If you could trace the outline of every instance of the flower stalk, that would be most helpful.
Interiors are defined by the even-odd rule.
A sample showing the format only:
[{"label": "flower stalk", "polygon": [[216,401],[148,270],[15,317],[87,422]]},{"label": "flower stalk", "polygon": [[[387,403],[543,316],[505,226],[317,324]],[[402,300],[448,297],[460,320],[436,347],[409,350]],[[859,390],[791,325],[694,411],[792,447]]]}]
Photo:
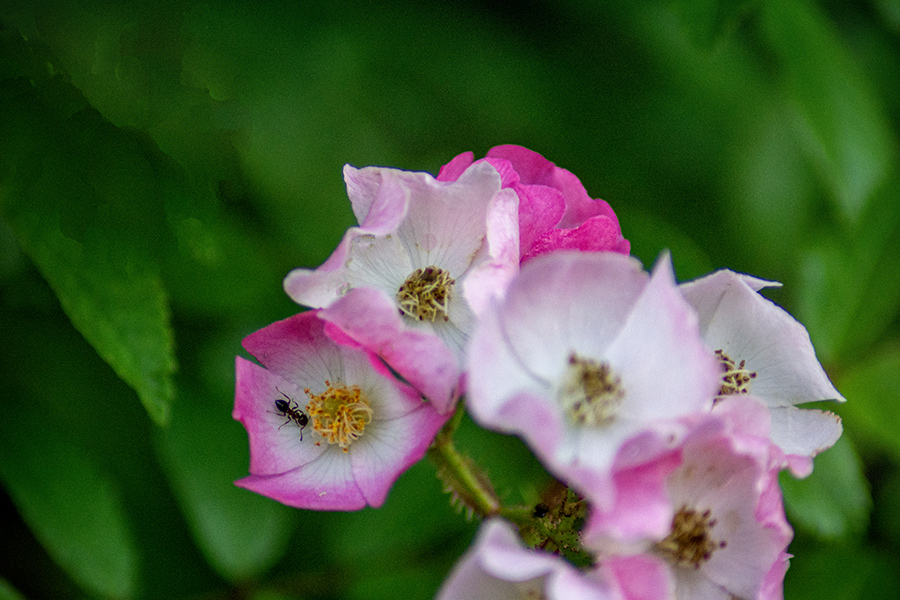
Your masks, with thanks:
[{"label": "flower stalk", "polygon": [[501,511],[501,504],[487,476],[473,460],[458,451],[453,442],[453,436],[461,421],[464,414],[463,404],[459,403],[454,414],[437,434],[427,454],[437,470],[437,474],[445,486],[445,490],[451,494],[455,502],[460,503],[470,515],[475,514],[483,518],[498,515]]}]

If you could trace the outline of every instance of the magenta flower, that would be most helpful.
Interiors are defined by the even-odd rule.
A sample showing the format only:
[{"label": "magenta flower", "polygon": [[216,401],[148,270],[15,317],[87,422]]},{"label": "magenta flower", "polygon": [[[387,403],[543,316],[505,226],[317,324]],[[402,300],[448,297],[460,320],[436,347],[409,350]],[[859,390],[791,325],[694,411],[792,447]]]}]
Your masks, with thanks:
[{"label": "magenta flower", "polygon": [[716,352],[725,371],[719,396],[751,394],[762,400],[771,410],[771,438],[786,454],[792,470],[796,475],[808,475],[812,468],[812,457],[832,446],[842,433],[841,418],[828,411],[799,409],[794,405],[821,400],[845,401],[829,380],[818,360],[806,329],[785,311],[758,293],[761,288],[781,285],[726,270],[721,270],[680,286],[681,292],[698,313],[701,333],[708,347]]},{"label": "magenta flower", "polygon": [[445,419],[409,387],[396,381],[374,355],[349,344],[337,330],[331,337],[325,333],[329,326],[313,310],[272,324],[244,339],[243,345],[265,368],[237,356],[236,363],[236,393],[233,417],[246,427],[250,442],[250,475],[235,484],[296,508],[324,510],[355,510],[367,506],[380,507],[396,477],[422,457]]},{"label": "magenta flower", "polygon": [[[629,254],[631,244],[623,238],[617,217],[607,202],[591,198],[577,177],[567,170],[557,166],[537,153],[517,145],[503,145],[492,148],[482,160],[491,164],[501,173],[504,188],[514,189],[519,198],[519,227],[521,262],[525,262],[539,255],[557,250],[608,251]],[[457,156],[440,170],[437,180],[454,181],[474,160],[473,153],[467,152]]]},{"label": "magenta flower", "polygon": [[[612,471],[644,463],[670,450],[687,430],[677,418],[709,409],[720,381],[717,361],[700,340],[695,315],[678,291],[668,256],[661,258],[649,279],[636,260],[616,253],[565,253],[548,254],[527,264],[507,291],[506,298],[484,314],[470,344],[468,406],[475,419],[487,427],[521,435],[551,471],[602,506],[613,502]],[[625,443],[639,437],[639,443]]]},{"label": "magenta flower", "polygon": [[324,309],[320,317],[336,324],[353,339],[380,356],[443,412],[451,411],[458,389],[461,359],[478,309],[500,294],[518,269],[518,237],[516,225],[518,197],[510,190],[501,190],[500,174],[489,164],[479,164],[465,170],[455,182],[439,182],[428,174],[373,167],[358,169],[348,166],[343,169],[349,196],[360,226],[349,229],[331,257],[316,270],[296,269],[285,278],[285,290],[297,303]]},{"label": "magenta flower", "polygon": [[615,598],[597,572],[580,572],[559,556],[524,547],[511,525],[502,520],[492,519],[483,524],[474,544],[456,566],[437,596],[437,600],[471,600],[475,599],[512,600],[526,598],[540,598],[550,600],[605,600]]},{"label": "magenta flower", "polygon": [[617,538],[615,520],[626,513],[641,509],[629,505],[631,493],[626,483],[620,487],[615,509],[601,518],[591,518],[583,534],[584,543],[598,552],[599,559],[621,586],[627,587],[632,579],[657,581],[669,597],[686,600],[773,599],[780,597],[788,556],[785,551],[793,534],[785,518],[777,476],[780,451],[768,440],[768,417],[762,403],[727,399],[715,413],[701,420],[678,453],[681,464],[667,476],[666,485],[671,507],[669,527],[657,536],[642,540]]}]

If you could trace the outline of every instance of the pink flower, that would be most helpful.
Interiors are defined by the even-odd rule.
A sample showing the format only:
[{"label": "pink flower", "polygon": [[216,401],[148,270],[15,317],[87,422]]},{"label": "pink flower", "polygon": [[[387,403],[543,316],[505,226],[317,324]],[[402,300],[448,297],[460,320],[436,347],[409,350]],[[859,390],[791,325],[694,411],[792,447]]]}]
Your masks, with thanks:
[{"label": "pink flower", "polygon": [[548,600],[604,600],[616,598],[597,572],[580,572],[559,556],[541,551],[528,549],[520,542],[513,528],[507,522],[493,518],[483,524],[474,544],[456,566],[437,596],[437,600],[452,600],[536,598],[544,598]]},{"label": "pink flower", "polygon": [[409,387],[396,381],[374,355],[354,346],[337,330],[331,335],[344,343],[338,343],[325,334],[329,326],[313,310],[272,324],[244,339],[243,346],[263,364],[264,368],[237,356],[236,363],[236,393],[233,417],[246,427],[250,442],[250,475],[235,484],[296,508],[324,510],[357,510],[367,505],[380,507],[396,477],[421,458],[445,419]]},{"label": "pink flower", "polygon": [[455,182],[437,181],[428,174],[373,167],[361,169],[345,166],[344,174],[351,203],[360,226],[349,229],[331,257],[316,270],[296,269],[285,278],[285,290],[297,303],[324,309],[320,317],[338,325],[348,336],[381,356],[391,367],[425,395],[442,413],[452,409],[458,389],[461,359],[478,310],[501,292],[518,269],[518,238],[516,219],[518,199],[512,191],[501,189],[500,176],[492,166],[481,163],[463,171]]},{"label": "pink flower", "polygon": [[644,540],[618,538],[616,520],[641,508],[629,505],[632,493],[627,482],[621,482],[615,509],[602,516],[592,515],[583,534],[584,543],[599,553],[599,559],[622,587],[627,587],[632,579],[658,581],[669,597],[686,600],[771,599],[780,598],[788,556],[785,551],[793,534],[785,518],[777,477],[780,452],[768,440],[768,417],[762,403],[727,399],[716,413],[701,420],[677,453],[681,464],[668,475],[666,483],[672,514],[667,530]]},{"label": "pink flower", "polygon": [[612,470],[644,464],[674,447],[688,430],[677,418],[709,410],[720,380],[717,362],[700,340],[695,315],[678,292],[668,256],[661,257],[650,278],[635,259],[615,253],[565,253],[549,254],[526,264],[503,298],[482,316],[470,345],[468,406],[473,416],[484,426],[521,435],[551,471],[595,502],[606,507],[613,501]]},{"label": "pink flower", "polygon": [[821,400],[845,401],[829,380],[818,360],[806,329],[785,311],[758,293],[761,288],[781,285],[726,270],[720,270],[702,278],[681,285],[680,290],[699,315],[701,334],[709,348],[716,352],[726,371],[719,396],[751,394],[762,400],[770,409],[772,439],[788,456],[789,465],[795,474],[805,476],[812,470],[812,457],[832,446],[842,433],[841,419],[828,411],[798,409],[794,405]]},{"label": "pink flower", "polygon": [[[567,170],[557,166],[537,153],[517,145],[501,145],[491,149],[483,160],[495,166],[503,178],[503,187],[515,190],[519,198],[519,227],[521,262],[525,262],[538,255],[559,250],[576,250],[588,252],[607,251],[629,254],[631,244],[623,238],[617,217],[607,202],[591,198],[577,177]],[[474,161],[473,153],[467,152],[457,156],[440,170],[437,180],[452,181]]]}]

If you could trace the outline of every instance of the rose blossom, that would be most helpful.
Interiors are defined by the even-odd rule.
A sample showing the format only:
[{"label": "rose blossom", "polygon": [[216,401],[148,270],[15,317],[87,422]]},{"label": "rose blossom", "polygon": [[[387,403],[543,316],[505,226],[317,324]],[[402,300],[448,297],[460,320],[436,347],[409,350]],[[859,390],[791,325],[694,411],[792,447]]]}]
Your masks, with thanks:
[{"label": "rose blossom", "polygon": [[246,427],[250,442],[250,476],[235,482],[240,486],[298,508],[325,510],[357,510],[367,505],[380,507],[396,477],[421,458],[446,418],[438,414],[430,404],[422,402],[415,390],[395,380],[375,356],[355,346],[338,331],[325,332],[330,327],[313,310],[272,324],[244,338],[244,347],[262,363],[264,368],[237,356],[236,361],[236,393],[233,417]]},{"label": "rose blossom", "polygon": [[518,235],[516,221],[518,198],[511,190],[501,190],[500,176],[491,165],[483,163],[469,167],[453,182],[436,181],[430,174],[372,167],[357,169],[347,166],[344,171],[348,194],[360,226],[350,228],[331,257],[316,270],[296,269],[285,278],[285,290],[297,303],[324,309],[320,317],[338,325],[348,336],[381,356],[391,367],[431,400],[442,413],[451,410],[458,389],[460,365],[477,310],[500,293],[518,269]]},{"label": "rose blossom", "polygon": [[597,572],[580,572],[559,556],[525,547],[510,524],[499,519],[490,519],[483,524],[474,544],[458,563],[440,590],[436,600],[471,600],[476,599],[509,600],[539,598],[550,600],[610,600],[615,597]]},{"label": "rose blossom", "polygon": [[680,286],[683,295],[698,313],[701,333],[709,348],[715,351],[725,372],[719,396],[751,394],[764,401],[771,412],[771,438],[787,454],[791,470],[798,475],[808,475],[812,468],[812,457],[832,446],[842,433],[841,419],[831,412],[799,409],[794,405],[821,400],[845,401],[829,380],[817,358],[806,329],[785,311],[758,293],[760,289],[781,285],[727,270],[721,270]]},{"label": "rose blossom", "polygon": [[[607,202],[591,198],[577,177],[567,170],[557,166],[536,152],[517,145],[502,145],[490,149],[482,161],[490,163],[499,171],[503,179],[503,187],[513,189],[519,197],[519,229],[521,262],[525,262],[539,255],[558,250],[611,251],[628,255],[631,244],[623,238],[617,217]],[[467,152],[457,156],[441,169],[437,180],[454,181],[474,160],[473,153]]]},{"label": "rose blossom", "polygon": [[780,598],[788,556],[785,551],[793,534],[785,518],[777,476],[780,462],[780,452],[768,439],[768,417],[764,405],[757,400],[729,398],[723,401],[718,411],[703,418],[676,453],[680,464],[667,476],[666,485],[671,507],[670,526],[655,536],[642,539],[622,537],[617,521],[632,513],[632,520],[640,519],[639,508],[630,503],[632,492],[627,481],[620,481],[616,507],[606,515],[592,515],[583,534],[585,544],[598,552],[599,560],[624,588],[633,580],[658,580],[666,597],[682,600],[726,600],[737,598],[774,600]]},{"label": "rose blossom", "polygon": [[[678,291],[668,256],[662,256],[650,278],[635,259],[615,253],[562,253],[543,256],[525,264],[504,298],[484,314],[470,344],[468,407],[477,421],[487,427],[521,435],[550,470],[600,505],[612,503],[611,470],[644,463],[674,446],[686,430],[677,418],[709,409],[719,384],[718,366],[713,354],[704,347],[697,328],[696,317]],[[625,443],[639,437],[640,443]]]}]

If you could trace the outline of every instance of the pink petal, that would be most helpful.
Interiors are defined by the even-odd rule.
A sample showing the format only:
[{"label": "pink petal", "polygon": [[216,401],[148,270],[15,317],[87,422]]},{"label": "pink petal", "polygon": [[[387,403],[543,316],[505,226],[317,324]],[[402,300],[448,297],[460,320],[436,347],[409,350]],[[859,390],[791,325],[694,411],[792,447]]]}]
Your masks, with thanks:
[{"label": "pink petal", "polygon": [[674,592],[674,586],[665,564],[659,559],[645,555],[635,555],[631,556],[615,556],[604,559],[601,564],[602,569],[616,585],[624,600],[668,600],[675,597]]},{"label": "pink petal", "polygon": [[350,451],[353,477],[369,505],[376,508],[383,504],[390,489],[397,477],[422,458],[436,434],[451,415],[439,415],[430,405],[419,402],[419,407],[409,413],[386,423],[379,423],[379,427],[366,429],[367,435],[356,442]]},{"label": "pink petal", "polygon": [[631,543],[644,538],[661,539],[667,535],[671,527],[673,509],[667,490],[667,476],[681,464],[680,452],[672,451],[652,461],[626,469],[616,470],[612,477],[615,490],[615,502],[613,508],[605,511],[599,506],[593,507],[582,536],[588,546],[598,546],[598,538],[609,537],[624,543]]},{"label": "pink petal", "polygon": [[761,373],[752,384],[752,393],[763,399],[770,407],[795,405],[800,403],[830,399],[840,401],[845,400],[832,385],[817,359],[806,328],[781,308],[754,291],[769,283],[725,270],[682,285],[681,291],[698,312],[703,338],[715,349],[722,349],[734,360],[746,359],[748,369]]},{"label": "pink petal", "polygon": [[441,168],[436,178],[439,181],[456,181],[463,172],[471,165],[474,160],[474,154],[470,151],[459,154],[448,163]]},{"label": "pink petal", "polygon": [[574,229],[551,229],[545,233],[533,243],[521,259],[523,263],[538,255],[561,250],[577,250],[583,252],[589,252],[610,251],[628,254],[630,250],[630,243],[622,239],[621,233],[617,223],[605,215],[593,216]]},{"label": "pink petal", "polygon": [[487,221],[487,252],[489,259],[481,262],[470,269],[462,282],[465,299],[476,315],[482,314],[492,299],[502,297],[510,283],[519,270],[519,242],[517,224],[518,198],[511,190],[501,190],[493,198],[488,208]]},{"label": "pink petal", "polygon": [[275,475],[253,475],[237,481],[236,485],[266,496],[292,507],[313,510],[358,510],[366,506],[366,500],[362,492],[353,479],[350,460],[348,455],[333,447],[310,463],[287,472]]},{"label": "pink petal", "polygon": [[[367,210],[366,215],[360,227],[353,227],[347,230],[341,243],[331,256],[317,270],[295,269],[284,278],[284,290],[296,303],[315,308],[326,306],[335,299],[343,294],[350,285],[350,275],[345,268],[351,253],[351,247],[358,240],[365,240],[369,236],[382,236],[393,232],[407,216],[408,204],[406,192],[400,184],[400,179],[387,177],[378,188],[377,193],[370,190],[366,192],[374,194],[370,202],[359,201],[360,210]],[[360,175],[360,171],[350,168],[344,172],[348,180],[348,186],[352,184],[364,188],[363,183],[373,178],[372,172],[366,169],[361,170],[370,176],[366,178]]]},{"label": "pink petal", "polygon": [[[628,398],[641,400],[629,405],[629,414],[641,419],[679,417],[710,407],[714,396],[720,385],[719,365],[713,354],[704,345],[699,334],[696,315],[680,294],[676,286],[670,258],[665,253],[657,262],[651,277],[623,325],[614,344],[609,347],[606,356],[617,369],[627,390]],[[667,396],[667,401],[661,401],[660,394]],[[659,387],[664,381],[664,390]],[[621,256],[616,254],[599,256]]]},{"label": "pink petal", "polygon": [[591,217],[602,215],[609,217],[618,227],[618,221],[613,211],[605,201],[591,198],[578,178],[568,170],[558,167],[538,153],[522,147],[513,145],[505,145],[492,148],[487,154],[488,157],[503,158],[511,162],[520,176],[522,184],[539,184],[559,190],[565,197],[567,210],[557,227],[566,229],[576,227]]},{"label": "pink petal", "polygon": [[323,331],[324,323],[317,317],[318,311],[310,311],[271,324],[266,327],[251,334],[242,341],[244,348],[272,372],[290,381],[326,380],[342,370],[343,355],[335,345],[326,343],[327,339]]},{"label": "pink petal", "polygon": [[341,329],[351,338],[379,356],[408,382],[432,402],[436,410],[442,413],[449,413],[455,405],[457,388],[459,384],[460,370],[453,353],[433,334],[411,329],[406,326],[393,301],[381,291],[367,288],[355,288],[330,306],[319,313],[321,318],[333,323]]},{"label": "pink petal", "polygon": [[236,357],[236,394],[233,418],[242,423],[248,432],[250,447],[250,472],[256,475],[268,475],[282,473],[313,461],[322,454],[323,448],[315,446],[310,440],[312,433],[309,428],[304,431],[304,441],[299,440],[301,433],[297,425],[279,414],[274,404],[276,399],[283,399],[282,392],[295,400],[300,407],[306,406],[307,397],[296,385],[242,358]]}]

